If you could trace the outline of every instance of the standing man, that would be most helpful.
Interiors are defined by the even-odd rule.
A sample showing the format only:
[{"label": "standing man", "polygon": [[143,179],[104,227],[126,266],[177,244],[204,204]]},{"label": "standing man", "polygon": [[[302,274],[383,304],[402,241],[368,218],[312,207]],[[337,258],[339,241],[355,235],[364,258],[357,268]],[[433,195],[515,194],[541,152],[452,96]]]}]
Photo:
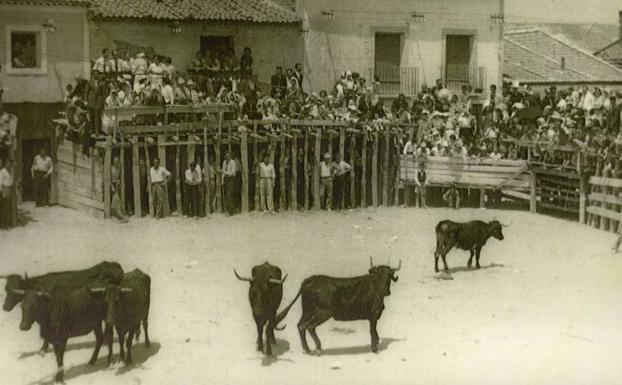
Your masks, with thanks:
[{"label": "standing man", "polygon": [[334,176],[336,172],[336,168],[335,164],[331,162],[331,156],[328,152],[324,156],[324,161],[320,163],[320,192],[319,196],[320,202],[320,209],[324,205],[327,211],[332,211],[333,178]]},{"label": "standing man", "polygon": [[128,220],[125,213],[125,209],[121,197],[121,171],[120,160],[117,156],[113,160],[111,170],[111,187],[112,191],[111,198],[111,209],[112,215],[118,219],[122,222],[128,222]]},{"label": "standing man", "polygon": [[426,193],[427,179],[427,175],[425,171],[425,163],[421,160],[418,165],[418,170],[415,175],[416,192],[416,207],[426,208]]},{"label": "standing man", "polygon": [[266,205],[270,214],[274,214],[273,190],[276,177],[274,167],[269,161],[269,157],[266,151],[263,156],[262,162],[259,163],[260,185],[260,208],[262,213],[266,213]]},{"label": "standing man", "polygon": [[199,214],[199,187],[202,183],[201,169],[197,162],[192,161],[189,165],[185,172],[185,180],[187,196],[186,200],[187,206],[186,213],[188,217],[193,217],[198,218]]},{"label": "standing man", "polygon": [[352,166],[346,162],[341,159],[341,155],[337,153],[336,157],[335,166],[336,170],[334,182],[335,194],[335,201],[337,209],[340,209],[344,207],[343,199],[347,180],[347,175],[352,171]]},{"label": "standing man", "polygon": [[271,96],[274,97],[279,91],[279,95],[285,95],[287,87],[287,79],[285,75],[281,66],[277,66],[275,74],[271,78]]},{"label": "standing man", "polygon": [[17,225],[17,213],[16,196],[14,188],[14,178],[12,172],[12,161],[8,158],[3,166],[0,159],[0,229],[11,229]]},{"label": "standing man", "polygon": [[159,219],[165,216],[164,209],[164,199],[168,199],[168,196],[165,196],[165,184],[171,179],[171,173],[163,167],[160,166],[160,160],[156,157],[153,161],[153,165],[150,170],[151,187],[151,191],[154,209],[154,217]]},{"label": "standing man", "polygon": [[217,173],[214,167],[214,160],[211,155],[204,165],[203,173],[205,184],[206,193],[204,198],[209,202],[206,209],[206,215],[214,212],[214,203],[216,195],[216,177]]},{"label": "standing man", "polygon": [[49,204],[50,181],[53,170],[53,164],[52,159],[48,156],[47,149],[42,147],[39,151],[39,155],[35,156],[31,170],[34,186],[36,207],[48,206]]},{"label": "standing man", "polygon": [[222,166],[223,179],[223,183],[224,205],[225,210],[229,216],[234,215],[234,207],[235,197],[237,193],[235,187],[235,180],[237,172],[237,167],[236,162],[232,159],[229,150],[225,154],[225,159]]}]

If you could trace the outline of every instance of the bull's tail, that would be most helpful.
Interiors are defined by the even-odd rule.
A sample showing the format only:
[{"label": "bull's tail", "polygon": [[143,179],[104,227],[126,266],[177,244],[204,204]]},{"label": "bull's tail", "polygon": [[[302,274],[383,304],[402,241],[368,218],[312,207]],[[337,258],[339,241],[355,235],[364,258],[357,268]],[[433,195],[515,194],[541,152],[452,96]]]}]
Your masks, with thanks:
[{"label": "bull's tail", "polygon": [[301,287],[299,291],[295,297],[290,304],[281,311],[277,316],[275,320],[275,329],[279,330],[280,331],[284,329],[286,325],[282,326],[279,329],[278,324],[284,320],[288,313],[291,308],[300,296],[302,291],[302,284]]}]

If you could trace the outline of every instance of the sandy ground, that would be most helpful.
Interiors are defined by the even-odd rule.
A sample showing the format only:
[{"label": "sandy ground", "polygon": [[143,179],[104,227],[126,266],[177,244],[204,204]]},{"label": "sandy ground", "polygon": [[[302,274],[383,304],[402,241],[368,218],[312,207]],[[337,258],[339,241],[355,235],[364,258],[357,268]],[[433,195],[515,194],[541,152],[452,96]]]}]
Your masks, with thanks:
[{"label": "sandy ground", "polygon": [[[229,218],[217,216],[197,221],[172,217],[157,222],[151,219],[133,220],[128,224],[98,221],[64,208],[37,209],[25,206],[36,221],[10,232],[0,232],[0,272],[34,275],[55,270],[85,268],[102,260],[117,260],[128,271],[138,266],[152,276],[152,310],[150,316],[150,332],[154,346],[148,351],[141,344],[134,349],[137,364],[129,369],[118,363],[107,369],[104,351],[94,368],[86,365],[95,339],[91,336],[73,339],[65,356],[66,382],[74,385],[123,384],[340,384],[621,384],[619,357],[622,351],[622,256],[609,252],[616,236],[574,223],[523,212],[468,209],[453,211],[446,209],[372,209],[335,213],[289,213],[272,216],[257,213]],[[248,276],[253,265],[269,261],[290,274],[285,284],[283,306],[291,301],[304,277],[320,273],[345,277],[367,273],[370,255],[379,263],[402,261],[402,267],[379,323],[382,350],[378,355],[370,352],[368,322],[327,322],[317,329],[325,351],[320,357],[303,354],[296,327],[301,310],[297,303],[286,318],[287,330],[277,333],[276,359],[267,359],[255,350],[255,329],[247,299],[248,284],[234,279],[233,268]],[[43,357],[36,354],[41,342],[36,327],[28,332],[19,332],[20,307],[10,313],[0,311],[0,384],[50,384],[56,367],[52,352]],[[433,270],[434,226],[440,220],[493,219],[512,222],[504,241],[490,240],[482,254],[482,270],[465,269],[468,253],[455,250],[447,256],[453,280],[440,280]]]}]

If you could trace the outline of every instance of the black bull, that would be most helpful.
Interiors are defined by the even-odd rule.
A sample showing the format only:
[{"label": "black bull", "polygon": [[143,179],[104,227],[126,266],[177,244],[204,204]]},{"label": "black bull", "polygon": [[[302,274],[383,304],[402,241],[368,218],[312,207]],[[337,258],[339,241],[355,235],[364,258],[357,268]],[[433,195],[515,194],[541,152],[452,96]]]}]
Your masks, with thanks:
[{"label": "black bull", "polygon": [[[104,283],[119,284],[123,277],[123,270],[119,263],[105,261],[86,269],[82,270],[55,272],[29,278],[26,274],[22,276],[15,274],[0,277],[7,280],[5,287],[6,297],[3,306],[4,311],[10,311],[18,304],[22,301],[26,292],[30,290],[36,290],[48,292],[55,288],[78,288],[95,283]],[[47,350],[48,343],[45,339],[41,351],[44,352]]]},{"label": "black bull", "polygon": [[281,278],[281,269],[266,262],[263,264],[252,267],[252,278],[242,277],[234,270],[235,275],[239,280],[250,282],[249,295],[249,299],[258,334],[257,343],[257,350],[263,352],[263,331],[265,325],[266,333],[266,355],[272,356],[272,349],[271,345],[277,343],[273,332],[277,325],[275,321],[277,311],[282,299],[282,286],[287,276]]},{"label": "black bull", "polygon": [[320,325],[331,318],[340,321],[365,320],[370,321],[371,348],[374,353],[379,351],[379,339],[377,329],[377,321],[381,316],[384,309],[384,297],[389,296],[390,292],[391,281],[397,282],[398,278],[395,274],[401,267],[401,260],[397,268],[392,268],[388,266],[374,266],[370,259],[370,267],[368,275],[350,278],[337,278],[326,276],[312,276],[304,280],[298,293],[291,303],[278,315],[276,321],[277,326],[285,318],[290,309],[299,297],[302,297],[302,315],[298,324],[298,328],[303,348],[306,353],[310,352],[306,339],[306,331],[308,331],[315,343],[317,350],[321,352],[321,344],[315,329]]},{"label": "black bull", "polygon": [[449,220],[445,220],[438,223],[435,229],[437,240],[435,254],[435,272],[439,272],[438,265],[438,260],[440,256],[443,262],[445,271],[449,271],[446,261],[446,254],[455,246],[461,249],[470,251],[470,257],[466,266],[471,267],[474,254],[476,258],[476,268],[480,268],[479,260],[481,250],[491,236],[500,240],[504,239],[502,231],[502,227],[506,226],[495,220],[487,223],[479,220],[463,223],[453,222]]}]

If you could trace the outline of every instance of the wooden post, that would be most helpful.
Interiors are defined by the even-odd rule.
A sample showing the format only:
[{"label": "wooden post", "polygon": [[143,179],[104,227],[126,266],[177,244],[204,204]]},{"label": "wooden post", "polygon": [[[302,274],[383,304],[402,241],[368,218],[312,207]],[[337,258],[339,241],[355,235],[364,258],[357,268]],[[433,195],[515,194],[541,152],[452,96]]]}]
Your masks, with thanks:
[{"label": "wooden post", "polygon": [[384,157],[383,162],[384,160],[383,181],[383,189],[382,204],[385,208],[389,206],[388,195],[389,197],[389,184],[390,186],[389,177],[389,165],[390,135],[390,129],[387,127],[385,127],[385,146]]},{"label": "wooden post", "polygon": [[[605,231],[610,231],[610,225],[612,221],[607,217],[603,216],[602,218],[601,216],[601,228]],[[606,186],[601,188],[601,192],[606,196],[611,194],[612,190],[611,191],[612,187]],[[605,178],[610,178],[611,176],[611,169],[610,171],[609,169],[607,173],[603,172],[606,170],[603,170],[602,176]],[[606,209],[609,208],[609,204],[605,203],[606,202],[601,202],[599,206]]]},{"label": "wooden post", "polygon": [[184,183],[183,179],[185,178],[184,173],[181,166],[180,161],[180,157],[181,147],[178,143],[176,147],[175,162],[175,170],[173,174],[175,178],[176,205],[176,211],[178,215],[183,215],[184,211],[182,203],[182,199],[181,190]]},{"label": "wooden post", "polygon": [[486,207],[485,202],[486,189],[484,188],[480,188],[480,199],[479,206],[480,208],[484,208]]},{"label": "wooden post", "polygon": [[232,160],[234,157],[232,153],[232,138],[231,125],[231,121],[229,120],[227,120],[227,126],[228,142],[227,140],[228,145],[227,150],[231,155]]},{"label": "wooden post", "polygon": [[[396,158],[395,156],[394,169],[395,174],[394,179],[394,200],[393,205],[398,207],[399,203],[399,197],[400,175],[400,153],[399,142],[396,137],[395,146],[392,147],[395,149]],[[401,128],[400,130],[397,132],[401,132]]]},{"label": "wooden post", "polygon": [[[610,224],[611,228],[609,229],[613,232],[617,233],[620,222],[611,218]],[[619,189],[616,187],[609,187],[608,195],[618,198],[619,194]],[[615,165],[611,177],[615,177],[615,176],[619,175],[620,168],[619,166],[619,162],[615,162]],[[609,210],[620,212],[620,206],[612,203],[607,205]]]},{"label": "wooden post", "polygon": [[246,130],[241,133],[240,150],[241,155],[242,181],[242,186],[241,209],[242,213],[247,213],[249,210],[249,187],[248,152],[248,147],[247,143],[248,139],[248,134]]},{"label": "wooden post", "polygon": [[151,164],[147,138],[145,138],[144,145],[145,154],[146,160],[147,166],[146,164],[147,170],[147,187],[149,206],[149,215],[153,217],[154,215],[154,209],[152,196],[150,172]]},{"label": "wooden post", "polygon": [[355,170],[356,164],[355,166],[356,160],[356,134],[352,132],[350,139],[349,148],[350,156],[349,161],[352,167],[350,174],[350,208],[356,208],[356,174]]},{"label": "wooden post", "polygon": [[[160,164],[166,168],[166,149],[164,145],[166,141],[165,135],[158,135],[158,156],[160,160]],[[163,216],[167,216],[170,214],[170,210],[168,190],[168,184],[164,184],[164,199],[163,203],[162,212]],[[168,116],[168,114],[165,114],[166,119]]]},{"label": "wooden post", "polygon": [[285,188],[286,190],[285,181],[285,164],[286,138],[283,132],[285,128],[281,125],[280,142],[280,148],[279,171],[279,179],[280,183],[279,194],[279,211],[286,211],[286,199]]},{"label": "wooden post", "polygon": [[366,209],[367,205],[367,159],[366,155],[367,149],[367,133],[365,127],[363,127],[362,140],[361,159],[362,163],[361,174],[361,207]]},{"label": "wooden post", "polygon": [[[192,161],[197,161],[195,153],[196,151],[194,142],[193,135],[189,135],[188,140],[186,151],[186,163],[189,167]],[[182,184],[183,188],[186,188],[185,179],[185,170],[183,173],[180,169],[180,175],[182,179]],[[197,185],[197,194],[201,193]],[[186,203],[189,198],[187,193],[186,194]],[[197,199],[197,203],[198,205],[201,199]],[[194,214],[198,216],[198,212]],[[183,171],[186,168],[182,168]]]},{"label": "wooden post", "polygon": [[536,213],[537,211],[537,176],[535,172],[534,171],[530,171],[530,212],[532,213]]},{"label": "wooden post", "polygon": [[305,127],[304,140],[304,158],[303,163],[304,169],[303,167],[304,177],[304,206],[305,210],[309,210],[310,208],[309,190],[310,186],[309,179],[310,178],[309,171],[309,136],[307,131]]},{"label": "wooden post", "polygon": [[210,167],[208,167],[209,161],[209,150],[207,136],[207,123],[205,123],[203,129],[203,150],[204,148],[202,171],[203,169],[204,178],[203,182],[205,186],[204,210],[206,216],[210,214],[211,210],[211,205],[210,198],[211,190],[210,186],[211,174],[214,170],[210,170]]},{"label": "wooden post", "polygon": [[371,178],[372,192],[372,201],[373,207],[378,207],[378,187],[377,183],[378,173],[378,136],[377,132],[373,132],[373,145]]},{"label": "wooden post", "polygon": [[[599,229],[600,227],[600,218],[598,215],[594,215],[590,214],[591,216],[592,221],[591,222],[592,226]],[[595,176],[601,176],[602,174],[602,165],[600,157],[599,156],[597,160]],[[592,186],[592,192],[596,192],[595,193],[603,191],[600,186],[596,185]],[[599,205],[595,203],[594,203],[597,207]]]},{"label": "wooden post", "polygon": [[142,196],[142,192],[140,186],[140,170],[139,165],[140,159],[139,155],[138,138],[137,136],[134,136],[132,140],[132,173],[133,181],[134,203],[134,216],[138,218],[142,217],[142,204],[141,200]]},{"label": "wooden post", "polygon": [[[333,134],[332,129],[331,129],[328,134],[328,146],[327,151],[328,153],[331,157],[331,162],[333,159]],[[325,131],[326,129],[326,127],[322,127],[324,128]],[[323,158],[324,157],[319,158],[322,160]]]},{"label": "wooden post", "polygon": [[111,174],[112,146],[112,140],[110,136],[107,136],[106,139],[105,149],[104,164],[104,218],[111,218]]},{"label": "wooden post", "polygon": [[125,148],[122,143],[119,149],[120,157],[119,157],[120,187],[120,203],[124,213],[126,209],[125,188]]},{"label": "wooden post", "polygon": [[314,209],[320,210],[321,206],[320,197],[320,172],[321,150],[322,127],[318,127],[316,128],[315,149],[315,159],[312,161],[316,162],[313,168],[314,172],[313,178],[314,177],[313,183],[314,189]]},{"label": "wooden post", "polygon": [[221,151],[221,145],[222,125],[223,113],[221,112],[219,113],[218,128],[217,138],[215,141],[215,160],[216,164],[214,169],[218,171],[216,174],[216,205],[215,212],[222,212],[222,192],[221,188],[222,182],[221,157],[220,155]]},{"label": "wooden post", "polygon": [[580,186],[579,207],[579,222],[582,224],[586,223],[585,222],[586,198],[586,178],[580,175]]},{"label": "wooden post", "polygon": [[259,164],[260,162],[258,151],[259,140],[257,132],[257,122],[255,119],[253,122],[253,131],[255,135],[253,143],[253,162],[254,184],[255,188],[254,195],[254,209],[255,211],[259,210],[260,206],[259,200],[260,182]]},{"label": "wooden post", "polygon": [[[345,162],[345,126],[341,126],[343,127],[340,127],[339,142],[339,149],[340,159]],[[343,176],[344,180],[343,182],[344,184],[340,202],[335,202],[336,206],[340,209],[344,209],[346,207],[345,202],[346,201],[345,196],[345,190],[346,192],[345,185],[345,179],[347,176],[346,174],[345,176]]]},{"label": "wooden post", "polygon": [[297,190],[300,186],[297,186],[297,174],[298,152],[298,135],[295,133],[292,134],[290,153],[291,165],[291,172],[290,209],[292,210],[296,210],[298,206],[297,197]]}]

